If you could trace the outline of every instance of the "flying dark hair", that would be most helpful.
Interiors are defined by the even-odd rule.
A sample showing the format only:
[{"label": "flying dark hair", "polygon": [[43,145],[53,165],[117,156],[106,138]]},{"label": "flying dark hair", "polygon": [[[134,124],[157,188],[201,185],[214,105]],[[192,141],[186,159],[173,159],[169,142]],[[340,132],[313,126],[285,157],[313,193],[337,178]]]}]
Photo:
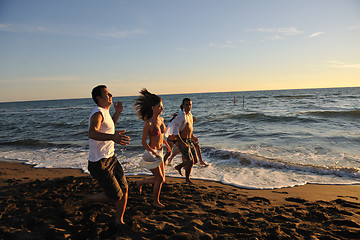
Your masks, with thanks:
[{"label": "flying dark hair", "polygon": [[180,106],[181,110],[183,110],[183,106],[185,102],[189,102],[192,100],[189,98],[184,98],[182,104]]},{"label": "flying dark hair", "polygon": [[135,101],[134,108],[137,112],[138,117],[142,120],[147,121],[153,116],[153,112],[152,107],[160,103],[162,100],[160,97],[147,91],[146,87],[140,91],[140,95]]},{"label": "flying dark hair", "polygon": [[100,85],[96,86],[94,89],[93,87],[92,94],[92,98],[97,105],[98,103],[97,97],[99,97],[97,96],[102,97],[102,92],[101,90],[105,88],[108,88],[104,85]]}]

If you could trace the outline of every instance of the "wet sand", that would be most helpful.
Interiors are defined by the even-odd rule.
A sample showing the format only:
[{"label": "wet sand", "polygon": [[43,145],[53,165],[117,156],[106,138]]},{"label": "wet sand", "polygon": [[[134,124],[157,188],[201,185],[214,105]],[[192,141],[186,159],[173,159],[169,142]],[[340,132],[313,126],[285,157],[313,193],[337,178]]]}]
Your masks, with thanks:
[{"label": "wet sand", "polygon": [[96,203],[86,207],[82,201],[84,194],[102,192],[98,185],[89,175],[74,169],[39,169],[20,163],[0,161],[0,239],[360,239],[360,185],[320,185],[308,184],[304,186],[271,190],[251,190],[238,188],[211,181],[194,180],[194,185],[185,184],[183,178],[167,178],[161,193],[161,202],[166,205],[165,209],[157,209],[152,206],[152,186],[144,186],[142,195],[137,194],[135,181],[145,176],[128,176],[129,188],[129,197],[125,217],[126,227],[115,228],[114,223],[115,207],[111,204]]}]

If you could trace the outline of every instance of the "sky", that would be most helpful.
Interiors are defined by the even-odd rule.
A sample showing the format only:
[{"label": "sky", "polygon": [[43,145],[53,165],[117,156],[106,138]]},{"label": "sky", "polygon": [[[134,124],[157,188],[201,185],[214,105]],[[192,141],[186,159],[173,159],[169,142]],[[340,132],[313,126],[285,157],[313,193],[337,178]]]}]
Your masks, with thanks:
[{"label": "sky", "polygon": [[33,0],[0,0],[0,102],[58,99],[88,98],[93,87],[104,83],[114,96],[136,96],[143,87],[156,94],[165,94],[290,89],[343,87],[360,87],[360,1],[356,0],[171,0]]}]

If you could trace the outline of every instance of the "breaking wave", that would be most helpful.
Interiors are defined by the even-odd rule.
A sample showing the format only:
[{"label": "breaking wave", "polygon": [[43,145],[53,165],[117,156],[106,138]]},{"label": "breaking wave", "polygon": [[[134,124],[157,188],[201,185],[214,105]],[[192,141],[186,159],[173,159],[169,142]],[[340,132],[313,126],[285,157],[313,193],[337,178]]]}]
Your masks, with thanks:
[{"label": "breaking wave", "polygon": [[225,150],[221,150],[213,148],[206,148],[205,154],[207,154],[211,158],[221,160],[236,160],[242,165],[253,167],[258,167],[275,169],[286,170],[298,171],[306,173],[311,173],[319,175],[331,175],[339,177],[347,177],[356,179],[360,179],[360,168],[348,167],[326,166],[320,166],[304,164],[293,163],[287,162],[283,160],[273,159],[255,155],[246,154],[236,151]]}]

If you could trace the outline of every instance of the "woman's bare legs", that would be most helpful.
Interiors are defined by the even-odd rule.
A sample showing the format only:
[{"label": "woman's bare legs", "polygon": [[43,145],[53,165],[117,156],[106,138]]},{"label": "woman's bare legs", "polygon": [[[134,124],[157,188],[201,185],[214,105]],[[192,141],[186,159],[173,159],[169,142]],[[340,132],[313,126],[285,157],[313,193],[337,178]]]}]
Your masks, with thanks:
[{"label": "woman's bare legs", "polygon": [[153,172],[154,177],[150,178],[147,178],[140,181],[136,181],[136,184],[139,190],[140,195],[141,194],[142,188],[143,185],[148,184],[152,184],[154,185],[153,192],[154,200],[153,205],[159,208],[161,208],[166,207],[161,203],[160,203],[159,199],[162,186],[162,185],[165,181],[165,171],[164,162],[162,162],[157,168],[153,169],[151,169],[152,174]]},{"label": "woman's bare legs", "polygon": [[154,175],[154,187],[153,191],[154,199],[153,205],[156,207],[161,208],[166,207],[161,203],[160,203],[159,199],[162,186],[162,185],[165,181],[165,169],[163,161],[159,166],[158,168],[152,169],[151,170]]}]

